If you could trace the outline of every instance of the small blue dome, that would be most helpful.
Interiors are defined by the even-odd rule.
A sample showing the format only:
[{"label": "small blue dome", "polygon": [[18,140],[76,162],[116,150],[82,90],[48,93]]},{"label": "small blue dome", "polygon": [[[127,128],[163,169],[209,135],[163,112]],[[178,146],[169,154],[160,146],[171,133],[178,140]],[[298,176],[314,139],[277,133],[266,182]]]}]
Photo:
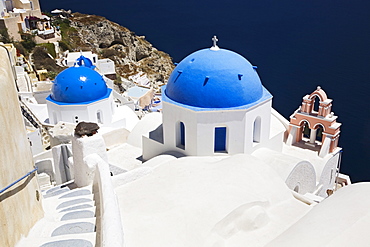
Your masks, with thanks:
[{"label": "small blue dome", "polygon": [[83,66],[94,69],[95,67],[90,59],[85,57],[86,56],[81,55],[80,57],[76,59],[75,65],[82,66]]},{"label": "small blue dome", "polygon": [[223,49],[216,50],[210,49],[203,49],[189,55],[178,64],[172,73],[168,81],[165,91],[166,96],[179,103],[191,106],[206,108],[224,108],[235,107],[249,104],[257,101],[263,96],[263,88],[259,76],[251,64],[242,56],[234,52]]},{"label": "small blue dome", "polygon": [[66,69],[59,74],[55,79],[52,88],[50,98],[58,102],[67,103],[78,103],[85,102],[94,101],[98,100],[106,95],[108,90],[105,82],[100,74],[92,69],[87,67],[82,66],[80,67],[71,67]]}]

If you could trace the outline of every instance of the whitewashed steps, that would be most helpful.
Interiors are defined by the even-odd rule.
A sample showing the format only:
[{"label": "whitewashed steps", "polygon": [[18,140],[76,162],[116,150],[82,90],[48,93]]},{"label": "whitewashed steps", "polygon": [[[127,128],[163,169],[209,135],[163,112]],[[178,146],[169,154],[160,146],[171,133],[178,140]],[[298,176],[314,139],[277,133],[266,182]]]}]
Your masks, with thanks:
[{"label": "whitewashed steps", "polygon": [[70,246],[77,247],[90,247],[95,246],[96,236],[96,220],[95,216],[96,210],[92,192],[92,186],[87,186],[82,188],[70,189],[72,187],[71,183],[69,186],[60,186],[49,189],[42,192],[43,198],[44,218],[37,222],[30,232],[27,238],[19,242],[17,246],[25,246],[29,247],[33,246],[52,247],[57,247],[61,246],[66,247]]}]

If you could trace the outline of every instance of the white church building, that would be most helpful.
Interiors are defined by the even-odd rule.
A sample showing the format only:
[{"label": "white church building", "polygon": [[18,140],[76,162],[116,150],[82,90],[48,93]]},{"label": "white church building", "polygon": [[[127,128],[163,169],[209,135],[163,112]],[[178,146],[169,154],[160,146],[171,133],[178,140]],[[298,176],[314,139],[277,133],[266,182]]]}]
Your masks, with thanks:
[{"label": "white church building", "polygon": [[264,88],[255,69],[245,58],[234,52],[214,47],[213,48],[200,50],[188,56],[180,62],[172,73],[166,86],[162,87],[163,111],[163,125],[156,131],[152,133],[153,139],[146,139],[143,156],[145,161],[164,151],[175,151],[187,155],[207,156],[222,153],[230,154],[245,153],[250,153],[258,147],[263,146],[269,146],[281,152],[283,136],[283,131],[270,135],[272,95]]},{"label": "white church building", "polygon": [[138,121],[136,114],[126,105],[122,105],[115,102],[114,92],[111,87],[114,86],[107,83],[107,79],[94,69],[96,67],[90,59],[80,54],[80,57],[75,60],[75,64],[59,73],[53,82],[51,93],[46,99],[47,111],[50,124],[54,125],[61,121],[71,123],[77,124],[82,121],[89,122],[95,122],[102,126],[116,128],[123,128],[132,129]]},{"label": "white church building", "polygon": [[287,146],[286,141],[290,129],[304,128],[291,124],[272,108],[272,95],[262,84],[254,66],[242,56],[232,51],[221,49],[214,43],[212,48],[199,50],[189,55],[180,62],[171,74],[167,84],[162,89],[162,97],[163,105],[162,124],[143,138],[143,159],[148,160],[162,154],[170,154],[178,157],[187,156],[225,156],[243,153],[256,157],[273,167],[285,181],[289,188],[301,194],[311,193],[316,196],[326,197],[329,190],[334,190],[335,182],[339,174],[340,153],[341,149],[336,147],[320,157],[317,148],[323,144],[311,136],[311,142],[306,142],[304,137],[298,138],[296,134],[303,135],[303,131],[295,131],[297,142],[292,142],[290,138]]},{"label": "white church building", "polygon": [[100,74],[89,67],[81,66],[75,66],[64,70],[57,76],[54,82],[51,93],[46,99],[48,110],[49,120],[51,124],[56,124],[60,121],[78,123],[82,121],[102,123],[110,123],[114,112],[113,103],[112,89],[108,88],[105,82]]}]

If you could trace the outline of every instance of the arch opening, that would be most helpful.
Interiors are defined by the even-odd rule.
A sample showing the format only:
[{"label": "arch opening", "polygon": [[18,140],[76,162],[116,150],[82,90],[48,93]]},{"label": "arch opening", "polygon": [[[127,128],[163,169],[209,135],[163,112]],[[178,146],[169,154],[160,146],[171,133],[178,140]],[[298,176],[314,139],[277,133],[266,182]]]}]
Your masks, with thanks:
[{"label": "arch opening", "polygon": [[323,133],[324,129],[322,125],[320,123],[318,126],[317,124],[316,131],[316,141],[322,142]]},{"label": "arch opening", "polygon": [[311,133],[308,122],[306,121],[304,121],[302,125],[302,136],[305,138],[310,138]]},{"label": "arch opening", "polygon": [[179,122],[177,125],[177,130],[176,145],[178,148],[185,149],[185,126],[183,122]]},{"label": "arch opening", "polygon": [[294,191],[298,193],[299,193],[299,185],[296,185],[293,190]]},{"label": "arch opening", "polygon": [[255,120],[253,126],[253,141],[254,143],[258,143],[262,140],[260,140],[261,136],[261,117],[258,116]]},{"label": "arch opening", "polygon": [[317,113],[319,112],[320,102],[321,101],[319,97],[318,96],[314,96],[313,101],[313,112],[317,112]]},{"label": "arch opening", "polygon": [[96,114],[97,114],[97,122],[101,124],[103,124],[103,118],[101,110],[98,110]]}]

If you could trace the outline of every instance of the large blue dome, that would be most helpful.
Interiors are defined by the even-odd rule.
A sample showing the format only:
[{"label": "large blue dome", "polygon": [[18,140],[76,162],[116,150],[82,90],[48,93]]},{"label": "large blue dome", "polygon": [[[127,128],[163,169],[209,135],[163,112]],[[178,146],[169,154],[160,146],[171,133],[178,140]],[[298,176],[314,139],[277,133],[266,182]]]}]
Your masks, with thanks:
[{"label": "large blue dome", "polygon": [[234,52],[223,49],[204,49],[193,53],[182,60],[176,67],[169,78],[165,91],[166,96],[179,103],[191,106],[206,108],[224,108],[235,107],[250,104],[259,100],[263,94],[263,88],[259,76],[251,64],[242,56]]},{"label": "large blue dome", "polygon": [[87,67],[82,66],[80,67],[71,67],[66,69],[59,74],[55,79],[52,88],[50,97],[55,101],[63,103],[78,103],[94,101],[98,100],[106,95],[108,91],[106,84],[101,75],[97,72],[92,69]]}]

